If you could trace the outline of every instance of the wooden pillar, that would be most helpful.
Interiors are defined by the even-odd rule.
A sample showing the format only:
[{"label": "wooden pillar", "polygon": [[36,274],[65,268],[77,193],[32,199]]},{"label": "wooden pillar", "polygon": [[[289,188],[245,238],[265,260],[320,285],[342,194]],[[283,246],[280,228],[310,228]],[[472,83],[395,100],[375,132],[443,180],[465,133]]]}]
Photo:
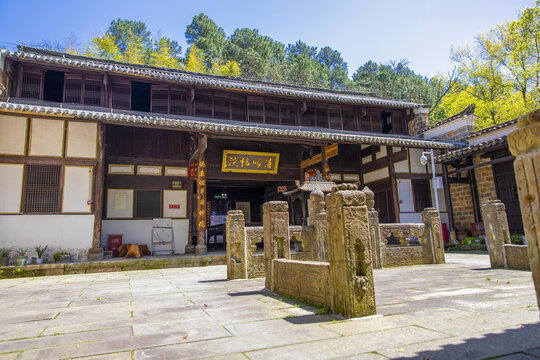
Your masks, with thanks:
[{"label": "wooden pillar", "polygon": [[195,254],[207,254],[207,246],[205,245],[206,235],[206,214],[207,208],[206,204],[207,190],[206,181],[207,173],[206,150],[207,139],[206,135],[199,136],[198,157],[197,189],[197,243],[195,249]]},{"label": "wooden pillar", "polygon": [[456,240],[455,225],[453,214],[453,210],[451,197],[450,192],[450,187],[448,173],[447,164],[443,162],[442,166],[443,174],[443,180],[445,196],[449,225],[450,240],[453,244]]},{"label": "wooden pillar", "polygon": [[527,242],[527,249],[532,276],[535,286],[538,305],[540,308],[540,175],[539,171],[540,167],[540,110],[535,110],[530,113],[519,118],[516,129],[508,135],[508,143],[511,154],[515,156],[514,167],[519,199],[525,234]]},{"label": "wooden pillar", "polygon": [[101,233],[103,209],[104,187],[104,146],[105,126],[106,125],[100,122],[97,124],[98,128],[98,134],[97,163],[95,167],[94,196],[93,204],[94,216],[94,228],[93,233],[92,248],[101,248]]},{"label": "wooden pillar", "polygon": [[322,169],[321,173],[324,178],[327,178],[328,174],[328,162],[326,156],[326,145],[322,143],[321,148],[322,165]]},{"label": "wooden pillar", "polygon": [[395,217],[394,222],[399,223],[400,221],[400,213],[398,193],[397,189],[397,185],[394,168],[392,156],[393,152],[393,148],[391,146],[387,146],[387,152],[389,175],[391,183],[392,197],[393,206],[394,210],[394,215]]}]

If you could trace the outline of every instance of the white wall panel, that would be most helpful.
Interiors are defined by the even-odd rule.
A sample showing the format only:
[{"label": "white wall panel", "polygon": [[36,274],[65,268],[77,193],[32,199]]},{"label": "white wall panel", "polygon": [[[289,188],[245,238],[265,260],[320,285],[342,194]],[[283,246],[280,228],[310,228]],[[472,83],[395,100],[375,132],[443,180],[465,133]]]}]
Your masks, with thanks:
[{"label": "white wall panel", "polygon": [[66,153],[67,157],[82,158],[96,158],[97,154],[97,123],[93,122],[79,122],[69,121],[68,126],[67,144]]},{"label": "white wall panel", "polygon": [[0,115],[0,154],[15,155],[25,155],[26,136],[27,118],[4,115]]},{"label": "white wall panel", "polygon": [[29,155],[36,156],[52,156],[59,157],[63,155],[64,124],[64,120],[54,120],[48,119],[32,118],[31,122],[30,143]]},{"label": "white wall panel", "polygon": [[0,164],[0,213],[19,213],[20,211],[22,189],[23,177],[23,172],[24,164]]},{"label": "white wall panel", "polygon": [[409,163],[407,159],[402,161],[394,163],[394,171],[397,173],[409,173]]},{"label": "white wall panel", "polygon": [[371,182],[389,177],[389,172],[387,167],[363,174],[364,182],[366,184]]},{"label": "white wall panel", "polygon": [[106,217],[114,219],[115,218],[133,218],[133,189],[107,189],[107,210]]},{"label": "white wall panel", "polygon": [[421,173],[425,174],[427,170],[425,165],[421,165],[420,161],[420,157],[422,156],[423,149],[410,148],[409,151],[409,157],[410,161],[411,173]]}]

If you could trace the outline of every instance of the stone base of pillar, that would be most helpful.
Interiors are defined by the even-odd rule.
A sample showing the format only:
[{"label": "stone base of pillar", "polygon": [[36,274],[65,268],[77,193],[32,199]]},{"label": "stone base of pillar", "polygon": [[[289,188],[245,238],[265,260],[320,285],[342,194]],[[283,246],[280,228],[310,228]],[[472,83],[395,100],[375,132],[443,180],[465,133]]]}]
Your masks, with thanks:
[{"label": "stone base of pillar", "polygon": [[185,254],[194,254],[195,252],[195,245],[193,245],[189,244],[191,245],[186,245],[185,248]]},{"label": "stone base of pillar", "polygon": [[99,261],[103,260],[104,256],[104,252],[103,248],[92,248],[90,249],[89,249],[87,257],[88,261]]},{"label": "stone base of pillar", "polygon": [[196,245],[195,248],[195,254],[198,255],[203,255],[207,254],[207,246],[203,244],[201,245]]}]

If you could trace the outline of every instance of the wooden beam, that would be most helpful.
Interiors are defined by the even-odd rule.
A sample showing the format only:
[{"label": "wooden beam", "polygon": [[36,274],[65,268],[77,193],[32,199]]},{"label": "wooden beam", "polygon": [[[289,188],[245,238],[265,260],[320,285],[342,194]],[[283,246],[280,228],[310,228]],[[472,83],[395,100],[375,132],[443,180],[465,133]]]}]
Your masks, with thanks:
[{"label": "wooden beam", "polygon": [[206,239],[206,218],[207,204],[206,206],[207,190],[206,182],[207,174],[207,162],[205,150],[205,145],[207,142],[206,135],[200,135],[198,143],[198,162],[197,185],[197,244],[195,250],[195,254],[202,254],[207,252],[205,243]]},{"label": "wooden beam", "polygon": [[473,165],[461,168],[459,168],[450,172],[448,172],[448,175],[452,175],[458,173],[475,169],[481,167],[495,164],[508,161],[515,159],[515,157],[511,155],[505,157],[478,164]]},{"label": "wooden beam", "polygon": [[104,187],[104,140],[105,124],[98,122],[98,144],[97,163],[95,168],[94,194],[93,199],[94,227],[92,244],[92,248],[100,248],[101,240],[102,221],[103,209]]},{"label": "wooden beam", "polygon": [[397,183],[394,170],[394,165],[393,167],[394,162],[392,158],[393,153],[392,152],[392,147],[388,145],[387,150],[389,174],[391,183],[392,199],[394,206],[395,223],[399,223],[400,221],[399,200],[397,190]]},{"label": "wooden beam", "polygon": [[[301,162],[301,168],[303,169],[323,161],[322,153],[320,153],[312,157]],[[338,144],[336,143],[325,147],[325,155],[326,159],[337,156],[338,154]]]}]

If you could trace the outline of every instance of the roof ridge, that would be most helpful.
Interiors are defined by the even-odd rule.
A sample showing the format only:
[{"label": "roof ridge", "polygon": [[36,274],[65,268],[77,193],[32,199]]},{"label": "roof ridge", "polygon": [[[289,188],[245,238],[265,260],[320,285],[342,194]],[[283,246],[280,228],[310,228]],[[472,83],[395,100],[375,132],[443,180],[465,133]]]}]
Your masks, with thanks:
[{"label": "roof ridge", "polygon": [[475,105],[476,104],[472,103],[460,112],[450,117],[443,120],[441,120],[433,124],[428,126],[423,130],[424,132],[455,120],[464,116],[468,116],[469,115],[474,114],[475,109]]},{"label": "roof ridge", "polygon": [[[182,69],[170,68],[144,64],[139,64],[120,61],[100,58],[84,55],[66,53],[54,50],[25,45],[17,45],[17,52],[38,54],[89,61],[92,61],[105,63],[113,65],[119,65],[149,69],[160,71],[165,71],[173,73],[183,73],[197,76],[214,78],[255,83],[266,85],[281,86],[302,90],[307,90],[334,93],[337,94],[344,94],[371,97],[375,99],[388,100],[379,96],[375,93],[371,92],[362,92],[350,90],[331,89],[319,87],[314,87],[291,84],[266,81],[258,79],[228,76],[193,72]],[[11,51],[6,49],[0,49],[0,50]],[[415,104],[419,106],[424,104]],[[391,101],[397,101],[399,100],[389,100]]]}]

